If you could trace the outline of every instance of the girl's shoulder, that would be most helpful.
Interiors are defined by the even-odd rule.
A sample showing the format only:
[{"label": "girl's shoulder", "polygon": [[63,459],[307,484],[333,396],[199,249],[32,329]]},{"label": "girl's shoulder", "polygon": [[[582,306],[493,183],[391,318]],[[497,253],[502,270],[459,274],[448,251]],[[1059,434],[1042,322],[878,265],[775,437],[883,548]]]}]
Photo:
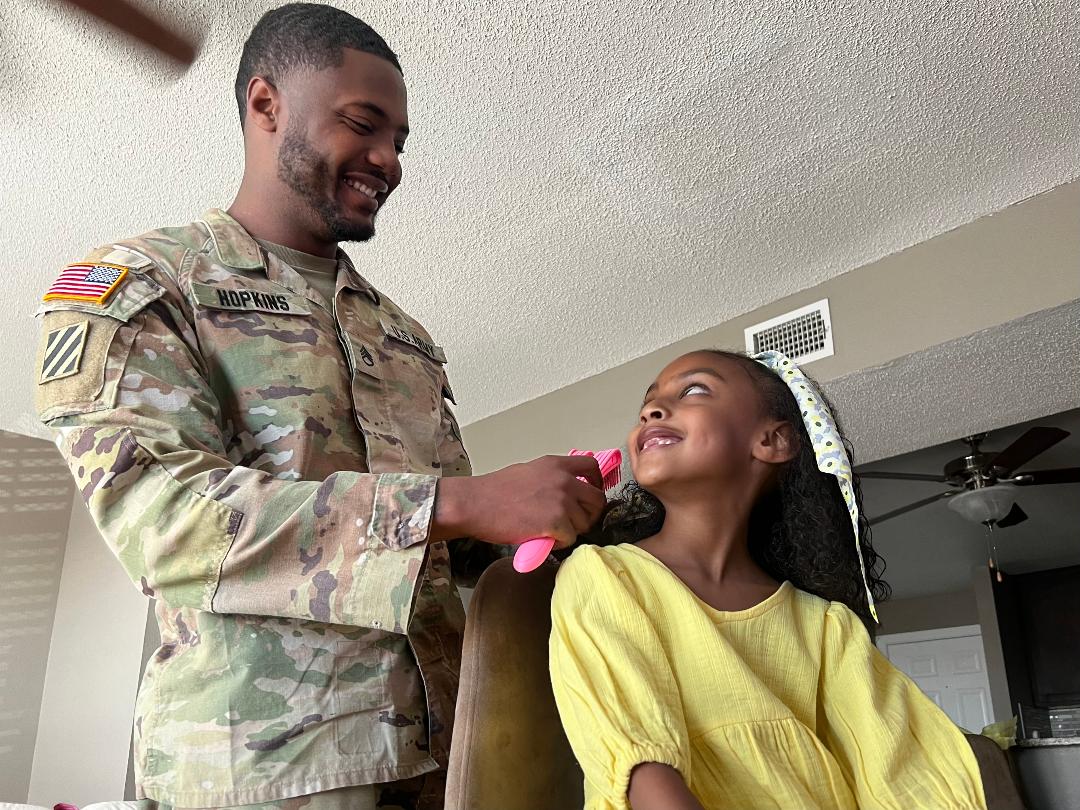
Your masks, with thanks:
[{"label": "girl's shoulder", "polygon": [[811,613],[824,619],[835,607],[845,607],[839,603],[832,602],[802,589],[792,584],[793,601],[797,605],[799,610]]},{"label": "girl's shoulder", "polygon": [[665,570],[659,561],[633,544],[624,544],[603,546],[591,545],[580,545],[559,567],[558,578],[575,578],[612,577],[629,580],[636,579]]},{"label": "girl's shoulder", "polygon": [[806,632],[815,636],[820,635],[823,646],[827,648],[843,649],[851,645],[860,646],[873,644],[868,632],[860,617],[847,605],[838,601],[831,601],[797,588],[793,588],[794,597],[793,601],[794,611]]},{"label": "girl's shoulder", "polygon": [[568,558],[560,565],[560,571],[570,566],[609,565],[624,565],[626,560],[631,558],[635,552],[640,553],[632,544],[607,545],[603,546],[583,543],[575,548]]},{"label": "girl's shoulder", "polygon": [[575,549],[559,566],[557,574],[557,583],[575,581],[587,581],[598,576],[602,578],[615,577],[625,574],[630,558],[629,554],[624,546],[600,546],[583,544]]},{"label": "girl's shoulder", "polygon": [[649,569],[661,565],[649,555],[630,544],[608,546],[581,545],[559,567],[556,580],[555,599],[589,600],[599,597],[606,601],[629,598],[638,601],[644,588],[649,591],[656,589],[655,580],[661,572]]},{"label": "girl's shoulder", "polygon": [[793,602],[797,611],[820,622],[827,632],[849,634],[862,627],[861,619],[844,603],[837,601],[831,601],[794,586],[792,586]]}]

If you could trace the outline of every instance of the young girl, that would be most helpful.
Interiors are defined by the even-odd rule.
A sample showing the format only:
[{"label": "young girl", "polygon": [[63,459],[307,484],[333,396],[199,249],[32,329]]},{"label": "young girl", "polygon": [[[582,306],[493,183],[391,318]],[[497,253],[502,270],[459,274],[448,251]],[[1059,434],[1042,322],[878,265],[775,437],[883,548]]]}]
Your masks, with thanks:
[{"label": "young girl", "polygon": [[585,776],[586,810],[851,809],[944,810],[986,808],[978,765],[961,731],[873,646],[874,600],[888,595],[860,508],[860,492],[845,448],[824,398],[798,368],[776,352],[749,357],[725,352],[696,352],[673,361],[649,388],[628,444],[634,479],[604,519],[603,534],[613,545],[580,547],[560,568],[553,600],[551,673],[560,715]]}]

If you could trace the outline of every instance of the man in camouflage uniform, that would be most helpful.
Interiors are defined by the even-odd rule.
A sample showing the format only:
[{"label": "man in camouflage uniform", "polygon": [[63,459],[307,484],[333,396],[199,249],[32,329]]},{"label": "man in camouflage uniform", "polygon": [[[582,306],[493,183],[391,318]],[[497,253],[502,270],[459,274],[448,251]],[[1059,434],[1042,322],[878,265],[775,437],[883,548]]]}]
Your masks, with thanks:
[{"label": "man in camouflage uniform", "polygon": [[135,712],[137,782],[147,807],[384,808],[441,807],[459,666],[463,611],[452,579],[448,539],[470,536],[501,545],[549,534],[564,546],[593,522],[604,504],[593,460],[550,457],[473,478],[454,416],[443,351],[421,325],[368,283],[336,245],[372,236],[375,214],[401,180],[400,152],[408,131],[404,83],[397,59],[380,36],[354,17],[330,7],[293,4],[266,14],[246,43],[236,86],[245,142],[245,177],[230,211],[211,210],[191,224],[158,230],[100,248],[64,270],[45,296],[36,388],[39,415],[50,427],[101,532],[134,582],[155,602],[162,643],[148,664]]}]

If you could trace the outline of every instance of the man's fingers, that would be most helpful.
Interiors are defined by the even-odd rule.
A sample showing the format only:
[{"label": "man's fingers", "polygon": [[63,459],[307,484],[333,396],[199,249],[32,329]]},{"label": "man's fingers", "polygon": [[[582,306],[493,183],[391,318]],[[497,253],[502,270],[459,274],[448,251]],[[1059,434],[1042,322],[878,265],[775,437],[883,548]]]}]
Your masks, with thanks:
[{"label": "man's fingers", "polygon": [[576,477],[580,477],[584,478],[594,487],[603,491],[603,483],[598,463],[595,458],[584,456],[570,456],[565,458],[566,468]]},{"label": "man's fingers", "polygon": [[569,523],[567,534],[557,537],[557,545],[560,549],[569,547],[575,542],[578,536],[587,532],[593,521],[588,510],[579,504],[569,509],[567,513],[567,519]]},{"label": "man's fingers", "polygon": [[590,522],[586,529],[591,528],[592,523],[601,515],[607,503],[607,499],[604,491],[590,485],[579,482],[573,493],[578,502],[586,511],[590,518]]}]

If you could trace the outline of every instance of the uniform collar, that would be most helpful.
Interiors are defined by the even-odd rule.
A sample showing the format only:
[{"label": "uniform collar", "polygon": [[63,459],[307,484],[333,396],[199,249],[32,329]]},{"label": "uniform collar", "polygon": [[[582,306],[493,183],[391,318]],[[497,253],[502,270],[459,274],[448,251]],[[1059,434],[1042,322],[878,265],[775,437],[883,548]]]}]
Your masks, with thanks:
[{"label": "uniform collar", "polygon": [[[264,250],[248,232],[233,218],[222,209],[210,209],[203,214],[200,219],[210,233],[217,254],[222,263],[237,269],[260,269],[273,281],[306,294],[308,286],[299,275],[283,262],[275,261],[267,263]],[[358,273],[348,255],[339,247],[337,251],[337,257],[344,271],[339,273],[337,284],[366,294],[378,305],[379,295],[372,285]]]},{"label": "uniform collar", "polygon": [[345,271],[338,274],[338,286],[347,287],[366,294],[377,307],[381,299],[379,294],[371,284],[357,272],[350,257],[339,247],[337,253],[337,257],[339,261],[339,267]]},{"label": "uniform collar", "polygon": [[262,249],[250,234],[234,219],[222,209],[210,209],[201,216],[200,220],[209,230],[217,254],[222,263],[238,269],[258,269],[267,270]]}]

